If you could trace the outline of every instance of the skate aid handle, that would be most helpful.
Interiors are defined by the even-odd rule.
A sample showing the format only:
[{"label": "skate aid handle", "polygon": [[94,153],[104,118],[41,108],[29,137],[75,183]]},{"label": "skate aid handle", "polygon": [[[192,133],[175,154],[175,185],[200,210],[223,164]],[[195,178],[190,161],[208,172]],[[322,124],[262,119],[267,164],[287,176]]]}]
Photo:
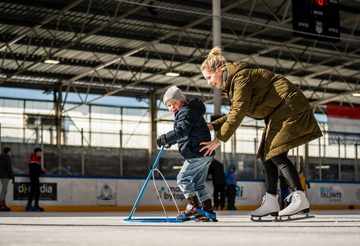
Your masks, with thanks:
[{"label": "skate aid handle", "polygon": [[157,165],[164,150],[165,146],[161,146],[160,150],[157,156],[149,173],[142,187],[138,196],[130,213],[128,219],[131,219],[132,215],[133,215],[144,192],[149,181],[152,176],[152,174],[156,168]]}]

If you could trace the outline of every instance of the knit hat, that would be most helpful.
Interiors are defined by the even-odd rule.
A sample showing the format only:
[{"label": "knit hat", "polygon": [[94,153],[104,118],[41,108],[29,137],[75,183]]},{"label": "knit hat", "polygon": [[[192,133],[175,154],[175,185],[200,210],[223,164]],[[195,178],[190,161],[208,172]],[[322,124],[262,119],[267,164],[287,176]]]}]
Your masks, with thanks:
[{"label": "knit hat", "polygon": [[178,87],[174,86],[172,86],[166,91],[163,97],[163,101],[165,105],[167,101],[173,99],[173,100],[177,100],[186,101],[186,98],[182,91]]}]

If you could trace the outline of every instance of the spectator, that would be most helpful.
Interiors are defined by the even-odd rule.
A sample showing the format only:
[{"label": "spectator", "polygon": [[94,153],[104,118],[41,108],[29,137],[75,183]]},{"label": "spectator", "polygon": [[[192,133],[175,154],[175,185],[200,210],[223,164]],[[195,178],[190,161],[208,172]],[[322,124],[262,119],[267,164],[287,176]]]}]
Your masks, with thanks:
[{"label": "spectator", "polygon": [[227,202],[227,206],[228,210],[236,210],[235,204],[236,192],[236,183],[235,168],[235,164],[233,163],[232,162],[229,166],[228,171],[226,174],[226,184]]},{"label": "spectator", "polygon": [[[27,212],[28,211],[34,211],[43,212],[44,210],[43,208],[39,206],[40,188],[40,181],[39,179],[40,175],[46,173],[42,170],[41,165],[41,161],[42,149],[40,148],[35,148],[33,153],[31,155],[29,161],[29,167],[30,185],[30,189],[28,199],[28,203],[26,207]],[[34,198],[35,202],[33,207],[32,202]]]},{"label": "spectator", "polygon": [[208,174],[211,175],[214,189],[213,193],[214,205],[214,210],[218,210],[220,205],[220,209],[223,210],[225,206],[225,185],[226,187],[225,178],[224,167],[222,163],[215,159],[214,159],[210,165],[209,168]]},{"label": "spectator", "polygon": [[0,195],[0,211],[11,211],[11,209],[10,208],[6,206],[6,202],[5,201],[8,188],[9,181],[12,180],[13,185],[14,183],[14,176],[12,168],[11,151],[12,150],[8,147],[4,147],[3,152],[0,156],[0,178],[2,187]]},{"label": "spectator", "polygon": [[306,178],[303,171],[300,171],[299,173],[299,177],[301,185],[305,193],[308,190],[306,189],[310,189],[311,187],[309,182]]}]

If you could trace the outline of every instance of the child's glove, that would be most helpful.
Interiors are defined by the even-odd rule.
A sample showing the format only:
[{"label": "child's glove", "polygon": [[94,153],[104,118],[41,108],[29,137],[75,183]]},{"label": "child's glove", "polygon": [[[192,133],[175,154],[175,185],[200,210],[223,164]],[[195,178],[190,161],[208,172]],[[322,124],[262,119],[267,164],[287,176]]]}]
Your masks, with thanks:
[{"label": "child's glove", "polygon": [[166,148],[170,148],[171,146],[170,144],[166,142],[166,138],[164,133],[163,135],[159,136],[156,141],[158,147],[161,148],[159,147],[164,146]]}]

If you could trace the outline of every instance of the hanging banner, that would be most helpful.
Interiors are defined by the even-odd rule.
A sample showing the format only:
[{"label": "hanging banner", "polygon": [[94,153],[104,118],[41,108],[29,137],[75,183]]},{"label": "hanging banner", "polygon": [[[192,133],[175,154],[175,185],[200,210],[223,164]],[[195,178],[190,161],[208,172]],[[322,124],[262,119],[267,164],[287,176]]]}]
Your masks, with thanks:
[{"label": "hanging banner", "polygon": [[337,143],[346,144],[350,144],[352,145],[356,143],[360,143],[360,107],[339,106],[339,105],[328,104],[327,107],[328,126],[329,136],[329,144],[339,144]]}]

